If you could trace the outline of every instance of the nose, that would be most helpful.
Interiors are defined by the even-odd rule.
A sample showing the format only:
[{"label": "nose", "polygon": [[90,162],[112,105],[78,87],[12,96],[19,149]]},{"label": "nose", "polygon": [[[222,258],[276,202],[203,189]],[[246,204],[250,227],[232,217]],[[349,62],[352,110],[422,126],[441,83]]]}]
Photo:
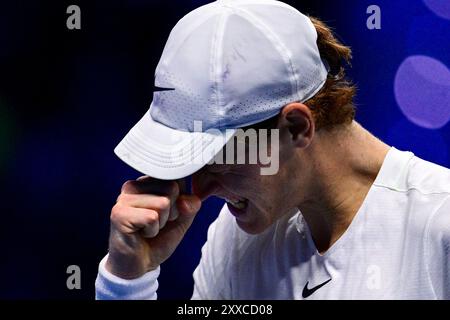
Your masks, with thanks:
[{"label": "nose", "polygon": [[219,185],[216,180],[214,175],[209,171],[211,166],[206,166],[192,175],[192,190],[193,194],[197,195],[202,201],[206,199],[217,191],[219,187]]}]

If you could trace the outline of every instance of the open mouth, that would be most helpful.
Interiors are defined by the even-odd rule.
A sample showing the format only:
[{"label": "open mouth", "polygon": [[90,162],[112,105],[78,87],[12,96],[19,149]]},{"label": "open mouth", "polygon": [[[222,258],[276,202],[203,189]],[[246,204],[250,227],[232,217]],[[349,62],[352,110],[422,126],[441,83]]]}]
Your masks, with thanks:
[{"label": "open mouth", "polygon": [[247,211],[247,210],[249,203],[248,199],[243,198],[241,199],[230,199],[226,198],[226,203],[229,210],[231,214],[237,217],[244,216]]},{"label": "open mouth", "polygon": [[217,197],[221,198],[225,201],[230,212],[235,216],[239,216],[245,214],[248,208],[250,203],[248,199],[241,196],[219,185],[217,185],[211,193]]},{"label": "open mouth", "polygon": [[226,202],[232,206],[237,209],[242,210],[246,208],[248,204],[248,200],[246,199],[240,199],[234,200],[226,199]]}]

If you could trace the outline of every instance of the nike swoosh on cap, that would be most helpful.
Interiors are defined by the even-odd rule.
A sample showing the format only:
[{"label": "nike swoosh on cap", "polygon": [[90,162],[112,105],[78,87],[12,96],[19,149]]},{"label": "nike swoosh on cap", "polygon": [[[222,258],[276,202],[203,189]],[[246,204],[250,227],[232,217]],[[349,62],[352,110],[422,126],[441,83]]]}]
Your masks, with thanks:
[{"label": "nike swoosh on cap", "polygon": [[175,90],[175,88],[168,88],[160,87],[155,85],[155,80],[154,78],[152,91],[154,92],[159,91],[164,91]]}]

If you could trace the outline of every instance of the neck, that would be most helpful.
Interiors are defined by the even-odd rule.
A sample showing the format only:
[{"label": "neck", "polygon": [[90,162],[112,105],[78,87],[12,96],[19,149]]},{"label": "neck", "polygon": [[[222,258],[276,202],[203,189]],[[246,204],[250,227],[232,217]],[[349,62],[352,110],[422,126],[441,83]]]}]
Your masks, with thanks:
[{"label": "neck", "polygon": [[354,121],[351,125],[333,132],[317,132],[315,139],[303,156],[309,158],[306,162],[311,163],[308,187],[309,195],[301,201],[298,207],[305,219],[312,234],[317,250],[322,254],[331,247],[347,229],[363,202],[380,169],[386,155],[390,147],[376,138]]}]

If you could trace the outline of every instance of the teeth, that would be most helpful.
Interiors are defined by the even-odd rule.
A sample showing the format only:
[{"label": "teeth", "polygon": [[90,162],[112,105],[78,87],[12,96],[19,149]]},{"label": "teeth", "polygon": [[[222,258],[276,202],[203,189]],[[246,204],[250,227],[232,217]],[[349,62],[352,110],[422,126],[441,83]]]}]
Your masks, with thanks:
[{"label": "teeth", "polygon": [[238,203],[243,201],[244,200],[239,200],[225,199],[226,201],[232,204],[238,204]]},{"label": "teeth", "polygon": [[227,199],[228,202],[232,204],[232,205],[238,209],[244,209],[247,205],[247,201],[245,200],[236,200],[238,201],[229,200]]},{"label": "teeth", "polygon": [[244,202],[238,202],[237,204],[233,204],[233,206],[239,209],[244,209],[246,207],[246,203]]}]

